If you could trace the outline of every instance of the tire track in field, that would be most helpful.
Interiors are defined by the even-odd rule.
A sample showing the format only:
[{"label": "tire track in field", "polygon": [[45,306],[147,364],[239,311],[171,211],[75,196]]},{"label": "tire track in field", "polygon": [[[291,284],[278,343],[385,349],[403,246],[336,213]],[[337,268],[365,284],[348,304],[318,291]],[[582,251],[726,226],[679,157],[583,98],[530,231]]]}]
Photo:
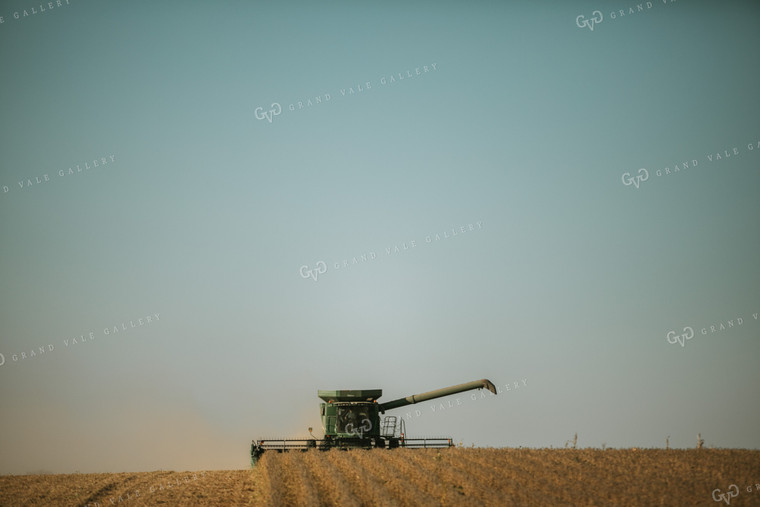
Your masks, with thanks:
[{"label": "tire track in field", "polygon": [[[147,490],[151,480],[147,474],[134,474],[114,483],[109,491],[102,496],[98,495],[92,500],[88,500],[82,504],[83,506],[97,504],[101,506],[111,505],[111,498],[115,504],[121,501],[122,505],[127,502],[133,505],[140,505],[135,501],[139,499],[139,495],[143,493]],[[98,493],[104,493],[102,490]]]},{"label": "tire track in field", "polygon": [[[136,506],[140,495],[146,493],[148,489],[148,484],[161,478],[169,476],[172,472],[164,472],[121,474],[109,474],[110,479],[101,487],[93,492],[78,505],[83,506],[88,506],[98,505],[103,506],[121,502],[122,506],[126,501]],[[147,487],[142,487],[144,483]]]},{"label": "tire track in field", "polygon": [[186,473],[179,473],[169,478],[172,482],[170,488],[165,488],[159,497],[145,497],[146,505],[154,505],[159,501],[169,504],[182,505],[217,505],[221,503],[232,503],[239,504],[236,499],[247,480],[252,487],[253,481],[251,472],[240,470],[229,470],[225,471],[211,471],[198,474],[196,479],[188,478]]}]

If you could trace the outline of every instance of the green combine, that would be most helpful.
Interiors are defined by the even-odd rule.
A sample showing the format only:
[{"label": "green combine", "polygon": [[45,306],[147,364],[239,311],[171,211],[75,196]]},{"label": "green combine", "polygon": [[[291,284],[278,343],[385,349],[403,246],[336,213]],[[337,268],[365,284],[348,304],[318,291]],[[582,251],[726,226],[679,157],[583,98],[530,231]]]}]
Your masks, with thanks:
[{"label": "green combine", "polygon": [[391,415],[380,417],[385,411],[470,390],[484,388],[496,394],[496,389],[492,382],[486,379],[474,381],[382,403],[377,401],[382,395],[382,389],[360,390],[318,390],[318,397],[324,401],[320,405],[321,420],[325,438],[295,439],[262,439],[253,441],[251,447],[251,462],[253,466],[265,451],[285,452],[294,450],[305,451],[311,449],[327,450],[333,448],[347,449],[352,448],[445,448],[454,446],[452,439],[444,437],[428,438],[406,438],[405,423],[402,418]]}]

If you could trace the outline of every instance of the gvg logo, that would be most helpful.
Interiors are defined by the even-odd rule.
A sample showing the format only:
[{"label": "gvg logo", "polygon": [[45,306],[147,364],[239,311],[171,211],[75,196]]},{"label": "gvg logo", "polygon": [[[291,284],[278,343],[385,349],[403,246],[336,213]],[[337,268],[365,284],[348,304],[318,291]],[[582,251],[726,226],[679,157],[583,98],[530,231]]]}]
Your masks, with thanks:
[{"label": "gvg logo", "polygon": [[633,185],[637,189],[639,188],[641,183],[647,181],[649,178],[649,173],[647,169],[641,167],[638,171],[636,176],[633,176],[628,172],[623,173],[622,177],[622,181],[624,185],[628,186]]},{"label": "gvg logo", "polygon": [[712,497],[715,502],[725,501],[726,505],[730,505],[731,498],[738,496],[739,492],[738,486],[732,483],[729,487],[726,493],[722,493],[720,489],[716,489],[712,491]]},{"label": "gvg logo", "polygon": [[603,20],[603,15],[601,11],[596,10],[592,12],[592,17],[587,19],[584,15],[577,16],[576,21],[576,25],[581,29],[585,27],[589,28],[593,32],[595,24],[600,24]]},{"label": "gvg logo", "polygon": [[372,425],[370,420],[365,418],[366,419],[362,419],[362,426],[357,427],[351,422],[345,425],[345,432],[352,435],[356,436],[363,437],[364,433],[368,432],[372,429]]},{"label": "gvg logo", "polygon": [[[743,325],[745,320],[742,317],[738,316],[729,320],[721,321],[698,328],[701,335],[706,336],[724,332],[728,332]],[[685,343],[696,335],[695,329],[690,326],[686,326],[679,332],[671,330],[666,335],[667,342],[671,344],[679,344],[685,348]],[[760,320],[760,312],[754,312],[752,315],[754,321]]]},{"label": "gvg logo", "polygon": [[259,120],[267,119],[269,123],[272,123],[274,116],[279,116],[282,111],[280,104],[275,102],[270,105],[270,110],[266,111],[261,107],[257,107],[254,112],[256,118]]},{"label": "gvg logo", "polygon": [[683,347],[685,346],[685,342],[693,338],[694,336],[694,331],[692,327],[688,326],[683,328],[683,333],[679,335],[674,331],[669,331],[666,336],[668,343],[673,344],[679,343]]},{"label": "gvg logo", "polygon": [[315,268],[311,269],[306,265],[301,266],[300,270],[300,274],[304,279],[311,278],[315,281],[317,281],[319,275],[327,272],[327,266],[324,261],[320,261],[316,263]]}]

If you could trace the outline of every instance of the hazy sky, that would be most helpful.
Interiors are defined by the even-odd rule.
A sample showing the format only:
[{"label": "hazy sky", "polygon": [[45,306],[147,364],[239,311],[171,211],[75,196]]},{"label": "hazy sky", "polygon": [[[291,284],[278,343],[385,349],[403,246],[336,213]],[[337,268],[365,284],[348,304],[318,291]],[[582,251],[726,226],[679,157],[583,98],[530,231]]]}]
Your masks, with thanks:
[{"label": "hazy sky", "polygon": [[578,446],[619,446],[696,447],[698,433],[714,447],[760,448],[760,368],[760,197],[760,4],[751,1],[441,2],[314,3],[134,1],[70,0],[41,13],[40,2],[7,0],[0,10],[0,473],[246,468],[253,438],[305,436],[307,426],[320,427],[317,389],[383,388],[382,401],[486,377],[502,391],[495,397],[459,396],[461,404],[433,412],[428,401],[406,422],[409,435],[449,436],[468,445],[561,447],[578,432]]}]

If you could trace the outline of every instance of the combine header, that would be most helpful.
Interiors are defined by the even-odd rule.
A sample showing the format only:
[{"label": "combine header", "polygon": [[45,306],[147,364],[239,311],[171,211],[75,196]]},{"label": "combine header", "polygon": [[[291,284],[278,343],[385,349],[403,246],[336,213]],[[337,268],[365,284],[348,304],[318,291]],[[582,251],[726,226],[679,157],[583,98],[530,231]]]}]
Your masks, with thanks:
[{"label": "combine header", "polygon": [[443,448],[454,446],[451,438],[407,438],[403,418],[390,415],[384,416],[381,424],[380,415],[385,411],[470,390],[486,388],[496,395],[496,388],[489,380],[483,379],[394,400],[384,403],[376,402],[382,395],[382,389],[362,390],[318,390],[318,395],[323,401],[320,405],[321,420],[324,433],[324,439],[269,439],[253,440],[251,447],[251,462],[253,466],[265,451],[283,452],[293,450],[305,451],[309,449],[327,450],[333,448],[347,449],[352,448]]}]

